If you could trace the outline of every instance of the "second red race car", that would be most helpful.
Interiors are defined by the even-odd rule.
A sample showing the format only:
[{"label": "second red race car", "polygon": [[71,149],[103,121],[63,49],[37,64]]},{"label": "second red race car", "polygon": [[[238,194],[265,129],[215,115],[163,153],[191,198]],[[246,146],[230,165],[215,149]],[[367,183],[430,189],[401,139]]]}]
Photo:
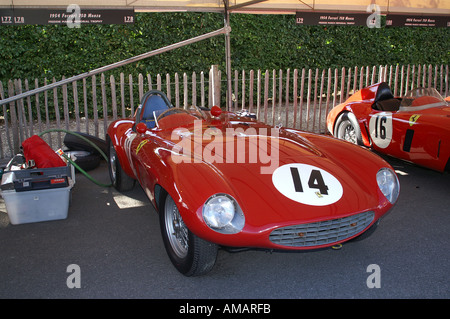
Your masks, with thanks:
[{"label": "second red race car", "polygon": [[343,103],[332,109],[327,117],[327,127],[330,133],[336,137],[360,145],[369,147],[378,152],[441,172],[450,171],[450,108],[447,101],[433,88],[419,88],[409,91],[402,97],[394,97],[387,83],[381,82],[362,89],[354,94]]},{"label": "second red race car", "polygon": [[259,248],[271,250],[305,250],[329,247],[371,233],[385,214],[394,206],[399,194],[399,182],[391,166],[378,156],[367,150],[331,137],[285,128],[268,126],[243,113],[226,112],[215,106],[210,109],[195,107],[184,109],[174,107],[162,92],[150,91],[144,95],[134,118],[117,120],[110,125],[107,132],[107,140],[109,151],[109,169],[113,185],[120,191],[128,190],[138,181],[159,214],[161,232],[167,253],[176,269],[188,276],[200,275],[212,270],[219,247],[234,248]]}]

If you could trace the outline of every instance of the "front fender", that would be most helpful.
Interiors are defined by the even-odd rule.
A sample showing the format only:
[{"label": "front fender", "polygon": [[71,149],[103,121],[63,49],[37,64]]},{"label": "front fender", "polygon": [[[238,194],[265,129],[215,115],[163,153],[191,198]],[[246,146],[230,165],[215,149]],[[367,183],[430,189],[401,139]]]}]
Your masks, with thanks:
[{"label": "front fender", "polygon": [[214,166],[205,162],[197,163],[175,163],[170,154],[164,159],[165,173],[164,177],[158,176],[158,184],[173,198],[186,225],[190,230],[201,238],[203,233],[211,231],[205,224],[201,212],[201,208],[208,198],[217,193],[225,193],[231,195],[239,202],[239,199],[229,183],[217,170]]},{"label": "front fender", "polygon": [[357,102],[343,103],[337,106],[331,110],[327,118],[327,126],[330,133],[334,136],[334,132],[337,120],[342,114],[346,112],[350,112],[354,114],[358,122],[362,136],[362,141],[365,146],[370,147],[371,143],[370,141],[370,137],[367,130],[367,120],[371,111],[372,101],[358,101]]},{"label": "front fender", "polygon": [[343,104],[340,104],[335,107],[328,113],[326,122],[328,131],[333,135],[334,135],[334,130],[336,122],[336,121],[341,114],[345,111],[346,103],[341,103]]},{"label": "front fender", "polygon": [[111,142],[114,147],[121,166],[125,173],[129,176],[136,179],[137,178],[131,166],[126,153],[127,151],[127,145],[126,147],[127,140],[132,133],[133,133],[132,128],[134,124],[134,120],[118,120],[111,123],[108,128],[107,132],[107,136],[111,141]]}]

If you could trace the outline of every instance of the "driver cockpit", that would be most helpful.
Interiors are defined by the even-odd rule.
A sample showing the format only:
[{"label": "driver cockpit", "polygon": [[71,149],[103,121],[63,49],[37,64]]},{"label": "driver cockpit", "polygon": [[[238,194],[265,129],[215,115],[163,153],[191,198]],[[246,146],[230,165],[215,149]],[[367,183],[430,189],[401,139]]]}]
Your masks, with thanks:
[{"label": "driver cockpit", "polygon": [[142,101],[136,113],[136,122],[142,122],[146,124],[147,128],[151,129],[156,126],[155,112],[160,113],[174,107],[163,92],[156,90],[151,90],[144,95],[141,101]]}]

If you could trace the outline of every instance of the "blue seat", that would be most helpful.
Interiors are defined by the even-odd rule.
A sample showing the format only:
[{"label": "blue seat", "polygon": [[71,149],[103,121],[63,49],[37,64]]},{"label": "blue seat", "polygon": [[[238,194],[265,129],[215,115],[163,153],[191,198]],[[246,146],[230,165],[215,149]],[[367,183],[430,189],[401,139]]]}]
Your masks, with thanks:
[{"label": "blue seat", "polygon": [[144,122],[147,126],[150,129],[155,127],[154,111],[166,110],[172,107],[166,96],[162,92],[154,90],[147,93],[143,98],[142,108],[140,122]]}]

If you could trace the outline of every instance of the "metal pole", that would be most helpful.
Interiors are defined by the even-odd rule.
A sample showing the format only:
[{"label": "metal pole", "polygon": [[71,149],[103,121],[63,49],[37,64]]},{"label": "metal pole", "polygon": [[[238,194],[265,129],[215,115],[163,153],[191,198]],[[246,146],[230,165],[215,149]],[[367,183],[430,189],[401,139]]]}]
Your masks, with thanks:
[{"label": "metal pole", "polygon": [[225,27],[224,28],[228,30],[225,34],[225,41],[226,65],[227,87],[227,92],[226,96],[227,110],[230,111],[232,110],[232,92],[231,69],[231,53],[230,34],[231,28],[229,24],[230,20],[229,19],[228,0],[224,0],[224,8],[225,6],[224,15],[224,23]]},{"label": "metal pole", "polygon": [[26,92],[21,94],[10,97],[6,99],[0,100],[0,105],[6,104],[21,99],[55,88],[59,86],[73,82],[100,73],[144,59],[156,55],[178,48],[210,38],[222,34],[229,34],[230,28],[226,25],[225,27],[215,31],[186,40],[161,48],[118,62],[90,71],[44,86]]},{"label": "metal pole", "polygon": [[[239,9],[243,7],[246,7],[254,4],[258,4],[259,3],[269,1],[267,0],[252,0],[247,2],[234,5],[228,8],[231,12],[232,11]],[[299,0],[302,2],[304,1]]]},{"label": "metal pole", "polygon": [[210,73],[211,71],[210,75],[212,79],[212,106],[220,106],[221,102],[220,103],[221,95],[221,85],[219,75],[219,69],[218,65],[212,65],[211,68]]}]

